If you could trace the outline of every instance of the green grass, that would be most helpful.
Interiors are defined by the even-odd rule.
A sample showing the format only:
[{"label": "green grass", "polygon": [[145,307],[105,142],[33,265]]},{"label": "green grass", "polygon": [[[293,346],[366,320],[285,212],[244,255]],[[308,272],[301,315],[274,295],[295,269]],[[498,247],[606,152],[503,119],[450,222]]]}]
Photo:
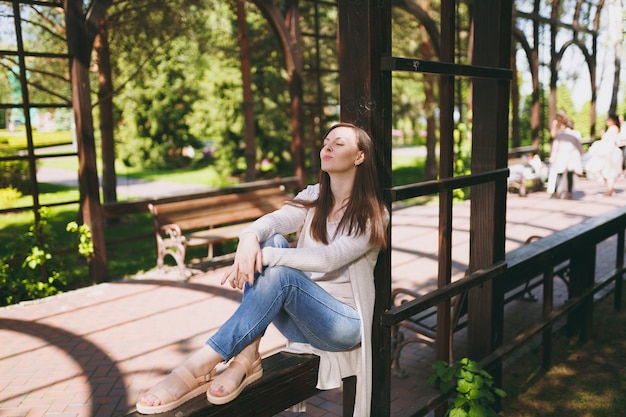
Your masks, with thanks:
[{"label": "green grass", "polygon": [[[71,131],[49,132],[43,132],[33,131],[33,143],[36,148],[60,145],[72,144]],[[21,130],[10,132],[6,130],[0,130],[0,144],[5,144],[10,148],[16,150],[27,149],[27,139],[25,131]]]},{"label": "green grass", "polygon": [[[502,417],[563,417],[618,417],[623,416],[626,408],[626,328],[626,311],[622,308],[619,312],[614,309],[613,294],[594,304],[592,333],[586,342],[582,342],[576,337],[566,337],[562,330],[554,334],[552,346],[552,366],[547,372],[541,368],[542,358],[539,348],[526,354],[504,370],[503,389],[509,394],[502,404],[502,409],[498,415]],[[626,294],[626,288],[622,288],[622,300]]]},{"label": "green grass", "polygon": [[125,175],[133,178],[142,179],[153,181],[167,181],[184,184],[193,184],[209,186],[224,186],[232,184],[232,181],[225,180],[220,173],[216,170],[214,166],[207,166],[198,168],[188,168],[165,171],[159,170],[153,170],[131,171],[127,169],[125,174],[125,168],[116,167],[116,172],[120,175]]},{"label": "green grass", "polygon": [[425,172],[424,167],[424,158],[411,156],[394,155],[392,163],[392,180],[393,186],[405,185],[418,182],[423,180]]}]

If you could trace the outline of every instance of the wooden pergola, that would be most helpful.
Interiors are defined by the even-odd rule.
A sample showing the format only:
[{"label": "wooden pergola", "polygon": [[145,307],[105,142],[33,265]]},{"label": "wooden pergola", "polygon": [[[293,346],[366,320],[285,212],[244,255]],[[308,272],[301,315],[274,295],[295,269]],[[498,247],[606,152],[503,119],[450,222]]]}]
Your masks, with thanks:
[{"label": "wooden pergola", "polygon": [[[598,27],[583,29],[575,24],[562,26],[554,16],[544,19],[537,10],[530,12],[514,11],[513,1],[483,0],[472,3],[472,53],[467,62],[459,62],[456,52],[458,6],[466,3],[448,0],[441,1],[441,26],[438,33],[438,61],[429,61],[414,57],[393,57],[392,52],[392,1],[337,0],[338,28],[340,119],[362,126],[375,138],[382,183],[388,204],[417,196],[434,195],[439,200],[438,283],[441,288],[452,280],[452,223],[454,218],[453,191],[458,188],[471,187],[471,202],[469,272],[491,268],[505,259],[505,236],[509,134],[509,104],[513,76],[511,38],[521,42],[531,64],[534,87],[536,78],[538,40],[534,45],[527,44],[513,25],[513,17],[529,19],[537,26],[545,23],[554,29],[564,26],[573,33],[571,42],[558,48],[554,45],[552,66],[556,74],[565,49],[574,44],[584,50],[593,82],[592,95],[595,104],[595,46],[590,50],[579,42],[578,34],[585,30],[596,39]],[[23,3],[62,7],[65,12],[72,90],[71,103],[75,119],[79,167],[80,207],[83,221],[91,227],[95,252],[91,265],[92,280],[99,283],[107,278],[105,227],[97,167],[89,73],[91,54],[99,28],[112,1],[108,0],[93,0],[85,10],[80,0],[65,0],[61,3],[29,1],[13,1],[15,11]],[[391,155],[392,107],[391,85],[393,74],[398,71],[431,74],[439,79],[439,170],[437,180],[392,188]],[[303,68],[296,27],[298,16],[297,1],[288,1],[283,15],[271,0],[253,0],[277,32],[285,52],[291,104],[294,155],[303,155],[302,96]],[[468,333],[469,355],[477,359],[483,358],[502,344],[502,317],[496,317],[502,306],[490,282],[479,288],[472,289],[468,296]],[[456,108],[455,85],[461,78],[472,83],[472,132],[471,175],[455,176],[453,168],[455,159],[454,118]],[[390,390],[390,328],[375,325],[373,339],[375,356],[372,416],[389,416]],[[375,324],[391,305],[391,248],[380,256],[376,272],[377,305]],[[450,302],[439,305],[437,358],[449,359]],[[29,104],[23,57],[29,54],[18,48],[24,92],[22,105],[28,114]],[[29,157],[32,178],[36,179],[32,135],[29,131]],[[423,10],[409,0],[395,2],[419,15]],[[537,100],[533,109],[533,127],[539,128]],[[598,17],[603,4],[601,0],[594,7]],[[554,0],[555,11],[567,1]],[[550,112],[555,115],[556,106],[551,99]],[[556,78],[552,79],[551,93],[556,90]],[[303,168],[294,173],[304,179]],[[590,2],[577,0],[576,5],[582,6]],[[36,197],[33,209],[39,209]]]}]

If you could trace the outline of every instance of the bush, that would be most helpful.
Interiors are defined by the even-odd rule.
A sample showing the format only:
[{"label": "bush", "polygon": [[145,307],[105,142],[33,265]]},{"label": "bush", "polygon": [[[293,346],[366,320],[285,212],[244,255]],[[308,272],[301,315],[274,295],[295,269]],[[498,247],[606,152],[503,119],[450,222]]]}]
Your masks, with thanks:
[{"label": "bush", "polygon": [[436,361],[433,366],[437,372],[427,381],[431,384],[440,383],[439,388],[443,393],[447,392],[454,380],[457,394],[454,401],[450,403],[445,417],[498,417],[493,408],[496,403],[497,397],[504,398],[506,393],[495,386],[493,378],[489,373],[482,369],[478,363],[467,358],[463,359],[451,365],[444,361]]},{"label": "bush", "polygon": [[[28,162],[25,160],[16,160],[12,161],[0,161],[0,189],[12,187],[24,193],[30,192],[30,184],[28,181],[29,175]],[[0,145],[0,156],[10,156],[15,155],[6,147]]]},{"label": "bush", "polygon": [[13,203],[22,197],[22,193],[14,187],[10,186],[6,188],[0,188],[0,208],[7,208],[13,205]]},{"label": "bush", "polygon": [[[68,223],[66,230],[77,236],[74,242],[76,250],[61,254],[53,255],[49,248],[57,248],[56,237],[52,235],[50,227],[45,218],[45,212],[43,209],[41,219],[38,225],[32,225],[28,232],[12,241],[8,242],[8,249],[6,258],[0,260],[0,306],[10,305],[23,301],[37,299],[60,293],[67,289],[71,288],[88,275],[88,264],[93,252],[93,246],[89,229],[86,225],[79,226],[74,222]],[[38,242],[46,242],[43,246]]]}]

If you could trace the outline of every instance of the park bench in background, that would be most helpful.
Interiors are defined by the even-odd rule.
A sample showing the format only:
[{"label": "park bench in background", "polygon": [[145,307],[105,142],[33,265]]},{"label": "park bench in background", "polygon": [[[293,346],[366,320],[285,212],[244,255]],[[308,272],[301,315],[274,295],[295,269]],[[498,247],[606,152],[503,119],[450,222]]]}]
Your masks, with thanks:
[{"label": "park bench in background", "polygon": [[[524,155],[520,157],[513,158],[509,157],[508,161],[509,171],[509,175],[507,179],[507,187],[509,190],[513,189],[517,190],[518,194],[522,197],[526,196],[528,191],[543,191],[545,188],[544,184],[548,177],[548,167],[540,158],[537,153],[532,156],[528,155]],[[530,188],[528,187],[530,183]]]},{"label": "park bench in background", "polygon": [[162,269],[166,255],[172,256],[184,276],[186,266],[185,260],[187,248],[207,247],[207,261],[214,258],[214,245],[237,239],[240,232],[258,218],[281,207],[288,198],[284,185],[270,184],[266,187],[258,188],[219,195],[201,195],[176,201],[154,202],[149,203],[148,207],[153,219],[157,253],[157,268]]}]

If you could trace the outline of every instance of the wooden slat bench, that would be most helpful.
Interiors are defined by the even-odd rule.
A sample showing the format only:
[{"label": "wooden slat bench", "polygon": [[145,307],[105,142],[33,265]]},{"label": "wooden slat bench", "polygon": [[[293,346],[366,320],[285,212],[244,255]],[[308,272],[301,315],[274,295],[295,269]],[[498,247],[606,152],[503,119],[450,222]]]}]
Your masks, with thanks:
[{"label": "wooden slat bench", "polygon": [[180,269],[182,275],[184,275],[186,266],[185,260],[187,248],[207,246],[208,250],[208,260],[212,259],[214,255],[213,245],[236,239],[241,230],[260,217],[281,207],[288,198],[284,186],[272,186],[267,188],[257,189],[230,194],[201,197],[187,200],[161,203],[156,202],[148,204],[149,211],[152,215],[157,249],[157,266],[160,270],[164,264],[164,256],[171,255]]},{"label": "wooden slat bench", "polygon": [[[232,402],[219,406],[210,404],[205,395],[201,395],[173,410],[159,415],[165,417],[191,417],[195,416],[212,417],[271,417],[321,392],[316,388],[319,363],[319,357],[315,355],[292,354],[284,352],[279,352],[263,359],[263,365],[264,373],[262,378],[248,387]],[[356,381],[354,377],[344,379],[344,396],[343,413],[344,417],[351,417],[353,412]],[[134,412],[128,416],[139,417],[144,415]]]}]

